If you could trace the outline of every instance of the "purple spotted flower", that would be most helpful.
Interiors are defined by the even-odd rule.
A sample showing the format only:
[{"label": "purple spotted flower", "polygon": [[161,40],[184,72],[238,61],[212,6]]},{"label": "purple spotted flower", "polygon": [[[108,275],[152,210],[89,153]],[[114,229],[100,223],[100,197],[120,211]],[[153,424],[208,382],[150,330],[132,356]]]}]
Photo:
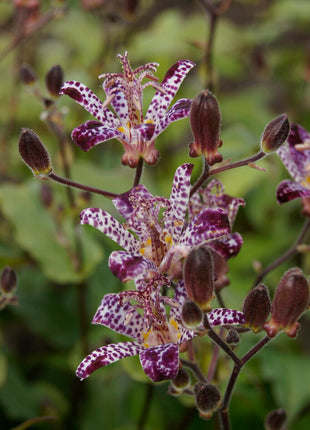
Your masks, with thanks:
[{"label": "purple spotted flower", "polygon": [[[135,278],[139,290],[139,281],[147,276],[152,278],[154,273],[168,275],[170,279],[180,279],[182,275],[181,258],[186,256],[192,247],[208,242],[211,248],[215,239],[229,235],[230,231],[229,220],[224,210],[220,208],[207,208],[200,211],[185,226],[185,217],[188,206],[190,187],[190,178],[193,165],[189,164],[182,164],[176,171],[173,182],[170,198],[154,197],[143,185],[139,185],[114,199],[114,205],[127,222],[123,225],[103,210],[96,208],[85,209],[81,214],[81,223],[92,225],[120,245],[125,251],[114,251],[109,258],[109,266],[112,272],[124,282]],[[228,253],[224,243],[222,252]]]},{"label": "purple spotted flower", "polygon": [[[211,180],[205,188],[200,188],[191,198],[189,202],[189,217],[190,219],[205,208],[221,208],[227,214],[230,226],[232,228],[234,222],[239,208],[241,206],[245,206],[245,201],[241,198],[234,198],[224,193],[224,185],[218,180]],[[243,243],[242,236],[238,233],[232,233],[213,242],[213,249],[219,253],[225,259],[236,256],[240,250]]]},{"label": "purple spotted flower", "polygon": [[[91,323],[103,325],[123,335],[131,337],[134,341],[121,342],[100,347],[87,356],[78,367],[76,373],[81,380],[86,378],[97,369],[129,356],[139,355],[141,364],[146,375],[154,382],[175,378],[179,369],[179,348],[184,342],[193,338],[197,334],[192,330],[184,328],[181,321],[181,308],[187,294],[182,280],[177,285],[174,298],[170,300],[170,311],[168,319],[160,294],[158,289],[151,295],[147,287],[142,291],[127,291],[117,294],[109,294],[105,295]],[[216,309],[207,314],[211,326],[244,324],[245,320],[243,312],[228,309]],[[137,311],[135,306],[128,301],[124,302],[126,295],[130,298],[134,297],[139,303],[138,307],[142,308],[144,312],[143,316]],[[148,317],[145,319],[145,311],[148,307]],[[136,296],[130,296],[133,292]],[[140,300],[137,299],[140,294]]]},{"label": "purple spotted flower", "polygon": [[310,135],[304,128],[297,124],[292,124],[289,136],[286,143],[279,148],[277,152],[280,158],[290,174],[293,180],[285,180],[280,183],[277,189],[277,201],[281,204],[297,198],[303,198],[304,208],[309,205],[310,189]]},{"label": "purple spotted flower", "polygon": [[[169,110],[168,108],[172,101],[182,82],[194,65],[192,61],[179,61],[168,70],[162,82],[158,84],[158,79],[153,74],[158,66],[158,63],[149,63],[132,70],[129,63],[126,52],[124,56],[118,55],[122,63],[124,73],[112,73],[101,75],[104,79],[103,88],[106,94],[106,99],[104,103],[86,86],[76,81],[67,81],[63,85],[59,94],[66,94],[75,100],[97,119],[88,121],[73,130],[72,135],[73,141],[85,151],[102,142],[115,138],[123,144],[125,152],[122,158],[122,164],[136,167],[141,157],[149,164],[156,164],[159,154],[155,147],[155,138],[173,122],[188,116],[191,102],[189,99],[179,99]],[[152,86],[156,91],[144,117],[142,107],[143,90],[148,86]],[[110,103],[113,107],[115,114],[107,107]],[[143,79],[149,80],[142,84]]]}]

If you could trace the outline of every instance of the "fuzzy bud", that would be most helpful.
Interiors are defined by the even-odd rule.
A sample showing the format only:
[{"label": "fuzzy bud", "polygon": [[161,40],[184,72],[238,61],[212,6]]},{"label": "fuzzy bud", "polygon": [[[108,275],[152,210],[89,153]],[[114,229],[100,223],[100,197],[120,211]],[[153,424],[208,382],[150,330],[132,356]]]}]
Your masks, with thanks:
[{"label": "fuzzy bud", "polygon": [[47,73],[45,78],[46,80],[46,84],[49,91],[52,96],[59,96],[59,92],[62,85],[64,81],[63,71],[61,67],[58,65],[54,65]]},{"label": "fuzzy bud", "polygon": [[36,133],[29,129],[23,129],[19,141],[19,151],[22,158],[25,163],[32,171],[35,176],[48,176],[53,170],[49,154],[47,150]]},{"label": "fuzzy bud", "polygon": [[179,391],[179,392],[184,390],[188,388],[190,384],[190,377],[188,373],[184,368],[179,369],[177,376],[171,381],[171,382],[175,390]]},{"label": "fuzzy bud", "polygon": [[17,277],[15,271],[10,268],[12,267],[7,266],[3,271],[1,275],[1,291],[5,294],[10,294],[14,292],[16,288],[17,284]]},{"label": "fuzzy bud", "polygon": [[263,325],[263,328],[267,333],[269,337],[274,337],[280,330],[284,330],[287,335],[292,338],[296,336],[300,325],[297,321],[306,309],[309,303],[309,283],[308,281],[299,268],[293,268],[286,272],[278,284],[272,304],[271,311],[271,319]]},{"label": "fuzzy bud", "polygon": [[265,429],[268,430],[283,430],[287,420],[287,416],[286,412],[282,409],[278,409],[270,412],[267,416],[265,422]]},{"label": "fuzzy bud", "polygon": [[184,281],[188,297],[196,303],[203,312],[212,310],[210,304],[214,297],[213,290],[213,277],[214,273],[213,268],[213,261],[211,252],[209,248],[205,246],[200,246],[192,249],[189,253],[184,264]]},{"label": "fuzzy bud", "polygon": [[214,385],[197,382],[194,387],[194,394],[196,406],[200,413],[201,417],[208,419],[212,417],[213,411],[217,410],[220,405],[221,401],[221,396],[219,391]]},{"label": "fuzzy bud", "polygon": [[263,133],[261,141],[261,148],[263,152],[267,153],[271,153],[277,150],[286,140],[289,134],[290,129],[290,125],[286,114],[281,114],[272,120],[266,127]]},{"label": "fuzzy bud", "polygon": [[240,337],[238,333],[235,329],[230,329],[227,333],[225,338],[225,342],[229,345],[233,346],[237,345],[240,341]]},{"label": "fuzzy bud", "polygon": [[203,317],[203,315],[199,307],[194,302],[190,300],[186,300],[184,304],[183,305],[181,314],[182,322],[187,328],[192,329],[193,329],[202,323]]},{"label": "fuzzy bud", "polygon": [[222,142],[219,137],[221,121],[221,116],[218,103],[214,95],[209,91],[207,90],[202,92],[192,100],[189,117],[192,130],[194,137],[194,142],[190,144],[190,151],[189,155],[192,157],[196,157],[202,154],[205,155],[208,164],[212,166],[214,164],[222,161],[223,157],[217,150],[222,144]]},{"label": "fuzzy bud", "polygon": [[246,321],[245,326],[251,328],[255,334],[261,331],[263,325],[266,321],[270,312],[271,304],[268,291],[265,285],[259,284],[258,286],[251,290],[247,296],[244,301],[243,308],[243,312],[245,316]]},{"label": "fuzzy bud", "polygon": [[22,83],[26,85],[30,85],[34,84],[37,80],[37,77],[34,71],[29,65],[25,64],[23,64],[20,69],[19,72],[20,79]]}]

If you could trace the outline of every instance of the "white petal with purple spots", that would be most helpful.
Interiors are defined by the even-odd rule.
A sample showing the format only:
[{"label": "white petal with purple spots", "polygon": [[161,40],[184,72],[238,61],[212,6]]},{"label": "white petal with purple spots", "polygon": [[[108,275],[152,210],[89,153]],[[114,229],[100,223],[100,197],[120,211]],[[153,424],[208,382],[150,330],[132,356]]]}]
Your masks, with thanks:
[{"label": "white petal with purple spots", "polygon": [[145,348],[140,354],[140,358],[141,364],[145,373],[152,381],[157,382],[164,380],[171,379],[175,378],[178,372],[179,366],[179,354],[178,345],[171,343],[161,345],[149,348]]},{"label": "white petal with purple spots", "polygon": [[209,322],[212,327],[224,325],[243,325],[245,322],[245,318],[244,313],[236,310],[223,308],[219,308],[207,313]]}]

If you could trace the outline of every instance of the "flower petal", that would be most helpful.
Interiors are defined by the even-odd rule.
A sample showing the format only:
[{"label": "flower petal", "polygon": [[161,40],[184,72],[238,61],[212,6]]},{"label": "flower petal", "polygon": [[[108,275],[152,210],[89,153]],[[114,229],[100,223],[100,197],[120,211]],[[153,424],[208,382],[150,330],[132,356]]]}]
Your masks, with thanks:
[{"label": "flower petal", "polygon": [[87,87],[81,83],[74,81],[66,81],[62,86],[60,90],[59,94],[65,94],[73,99],[87,110],[91,114],[97,119],[102,122],[106,123],[108,126],[117,128],[120,124],[118,119],[108,108],[103,108],[103,104],[95,94]]},{"label": "flower petal", "polygon": [[140,254],[136,254],[128,253],[124,251],[113,251],[109,258],[109,267],[113,274],[117,277],[123,282],[126,282],[132,279],[134,279],[136,283],[137,289],[139,289],[139,281],[143,279],[147,274],[150,270],[157,271],[155,264],[145,258]]},{"label": "flower petal", "polygon": [[179,367],[179,354],[178,345],[171,343],[161,345],[149,348],[145,348],[140,354],[140,358],[141,364],[145,373],[152,381],[157,382],[169,379],[173,379],[177,375]]},{"label": "flower petal", "polygon": [[[142,336],[144,321],[142,316],[127,302],[120,306],[119,295],[111,293],[104,296],[93,318],[92,323],[106,326],[118,333],[131,337],[139,342],[143,342],[143,336]],[[126,321],[130,314],[130,322]]]},{"label": "flower petal", "polygon": [[209,242],[208,244],[213,250],[219,254],[226,260],[232,257],[235,257],[239,252],[243,243],[243,241],[242,236],[238,233],[232,233],[221,239]]},{"label": "flower petal", "polygon": [[139,354],[143,347],[139,343],[135,342],[121,342],[123,343],[112,344],[105,346],[99,348],[95,350],[90,354],[81,362],[76,371],[76,375],[82,380],[88,377],[92,373],[99,368],[105,366],[121,359]]},{"label": "flower petal", "polygon": [[182,235],[179,244],[182,244],[192,246],[198,245],[210,240],[215,239],[230,233],[230,226],[228,218],[225,212],[221,209],[205,209],[192,218],[184,233]]},{"label": "flower petal", "polygon": [[190,189],[190,181],[191,175],[193,168],[193,164],[187,163],[182,165],[176,170],[173,182],[170,198],[170,208],[164,212],[164,227],[174,242],[178,239],[180,235],[183,228],[185,216],[188,204]]},{"label": "flower petal", "polygon": [[308,197],[310,196],[310,189],[307,188],[302,185],[292,181],[288,180],[283,180],[278,186],[276,193],[277,200],[279,204],[281,204],[292,200],[297,198]]},{"label": "flower petal", "polygon": [[94,146],[98,144],[113,138],[120,138],[125,139],[125,135],[115,128],[108,126],[104,126],[101,122],[93,121],[88,121],[83,124],[75,128],[72,132],[71,137],[74,142],[85,151],[89,150]]},{"label": "flower petal", "polygon": [[150,121],[156,123],[159,119],[163,117],[171,102],[183,81],[186,76],[195,64],[187,59],[186,61],[179,61],[171,67],[168,70],[161,84],[161,86],[167,94],[163,95],[162,92],[158,91],[155,94],[150,104],[145,117],[145,122]]},{"label": "flower petal", "polygon": [[98,208],[89,208],[82,211],[80,215],[81,224],[88,224],[96,228],[122,247],[122,248],[131,253],[137,253],[140,248],[138,240],[124,227],[114,218],[106,212]]},{"label": "flower petal", "polygon": [[134,210],[132,203],[133,200],[135,200],[135,195],[139,195],[146,199],[153,198],[153,196],[147,189],[144,185],[140,184],[128,191],[120,195],[113,199],[113,203],[116,208],[121,215],[127,220],[129,219]]},{"label": "flower petal", "polygon": [[244,313],[236,310],[223,308],[217,308],[219,309],[215,309],[207,314],[209,322],[212,327],[223,325],[241,325],[245,323],[245,317]]},{"label": "flower petal", "polygon": [[171,123],[188,117],[190,109],[191,103],[191,99],[180,99],[172,106],[156,124],[154,133],[154,137],[156,137],[166,129]]}]

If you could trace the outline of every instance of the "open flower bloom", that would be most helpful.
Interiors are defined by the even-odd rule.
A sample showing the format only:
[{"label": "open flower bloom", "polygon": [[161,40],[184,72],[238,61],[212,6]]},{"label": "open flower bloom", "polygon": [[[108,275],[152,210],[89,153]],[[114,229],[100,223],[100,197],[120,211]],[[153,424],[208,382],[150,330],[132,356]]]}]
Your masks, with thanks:
[{"label": "open flower bloom", "polygon": [[[113,202],[119,212],[126,220],[125,226],[121,224],[109,214],[99,208],[91,208],[84,210],[81,214],[81,223],[92,225],[120,245],[126,251],[114,251],[109,258],[109,266],[112,272],[124,282],[134,278],[136,283],[147,276],[153,277],[152,272],[168,275],[170,279],[181,279],[182,273],[181,258],[186,256],[192,247],[208,242],[209,246],[212,248],[214,240],[230,234],[229,220],[224,210],[220,208],[210,208],[204,209],[195,215],[188,224],[184,227],[185,218],[188,205],[190,186],[190,178],[193,165],[187,163],[180,166],[175,172],[171,194],[169,199],[162,197],[155,197],[142,185],[138,185],[127,192],[115,198]],[[228,247],[235,245],[225,242],[220,250],[225,255],[232,252]]]},{"label": "open flower bloom", "polygon": [[289,136],[288,137],[287,142],[280,147],[277,152],[280,158],[290,174],[293,180],[285,180],[280,183],[277,189],[277,201],[281,204],[297,198],[305,198],[310,197],[310,135],[304,128],[297,124],[292,124]]},{"label": "open flower bloom", "polygon": [[[135,341],[122,342],[103,346],[95,350],[82,361],[77,369],[76,374],[82,381],[97,369],[129,356],[139,355],[141,364],[146,375],[154,382],[175,378],[179,369],[179,349],[182,343],[191,339],[196,335],[194,331],[184,328],[181,322],[181,308],[187,294],[182,280],[177,285],[174,298],[171,302],[170,314],[168,319],[161,299],[165,299],[160,294],[158,289],[151,294],[147,286],[144,291],[136,292],[125,291],[118,294],[109,294],[105,295],[91,323],[106,326],[121,334],[131,337]],[[216,309],[207,314],[211,326],[244,324],[245,320],[243,313],[235,310],[227,309]],[[141,315],[129,301],[124,302],[124,297],[132,298],[131,293],[139,293],[143,302],[143,310],[149,308],[148,319]]]},{"label": "open flower bloom", "polygon": [[[230,227],[231,229],[237,215],[238,210],[240,206],[245,206],[245,201],[241,198],[234,198],[224,193],[224,187],[221,181],[214,179],[207,184],[205,188],[200,188],[191,198],[189,202],[189,220],[202,210],[208,208],[221,208],[226,214],[229,221]],[[232,233],[213,242],[213,250],[218,252],[225,259],[236,256],[240,250],[243,243],[242,236],[238,233]]]},{"label": "open flower bloom", "polygon": [[[189,99],[180,99],[168,110],[167,110],[185,77],[195,64],[190,61],[179,61],[168,70],[162,82],[158,83],[158,79],[153,75],[158,65],[157,63],[149,63],[132,70],[129,63],[126,52],[124,56],[118,55],[121,60],[123,68],[123,73],[115,73],[100,75],[104,79],[103,88],[106,94],[106,99],[104,103],[86,86],[76,81],[67,81],[63,85],[59,94],[66,94],[75,100],[97,119],[86,122],[73,130],[72,135],[73,141],[85,151],[102,142],[115,138],[123,144],[125,152],[122,158],[122,164],[136,167],[141,157],[149,164],[156,164],[159,154],[155,147],[155,138],[173,122],[188,116],[191,102]],[[144,117],[142,107],[142,101],[143,91],[147,86],[151,86],[157,90]],[[115,114],[107,107],[110,103],[113,107]],[[143,79],[150,79],[146,83],[142,84]]]}]

